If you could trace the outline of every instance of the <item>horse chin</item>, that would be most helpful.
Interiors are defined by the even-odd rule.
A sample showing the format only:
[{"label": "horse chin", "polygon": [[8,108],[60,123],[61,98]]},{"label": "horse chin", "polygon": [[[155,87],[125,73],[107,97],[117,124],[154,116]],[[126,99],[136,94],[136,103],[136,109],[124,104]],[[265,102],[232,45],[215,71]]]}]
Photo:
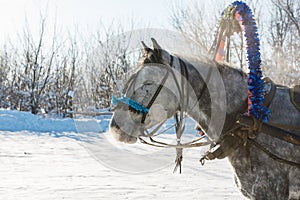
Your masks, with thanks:
[{"label": "horse chin", "polygon": [[137,141],[137,137],[130,135],[126,133],[119,128],[119,126],[114,123],[114,120],[112,120],[110,125],[110,129],[109,132],[111,133],[115,140],[126,143],[131,144],[135,143]]},{"label": "horse chin", "polygon": [[131,144],[135,143],[137,141],[137,137],[129,135],[121,130],[121,129],[114,127],[110,127],[110,132],[113,136],[115,140],[126,143]]}]

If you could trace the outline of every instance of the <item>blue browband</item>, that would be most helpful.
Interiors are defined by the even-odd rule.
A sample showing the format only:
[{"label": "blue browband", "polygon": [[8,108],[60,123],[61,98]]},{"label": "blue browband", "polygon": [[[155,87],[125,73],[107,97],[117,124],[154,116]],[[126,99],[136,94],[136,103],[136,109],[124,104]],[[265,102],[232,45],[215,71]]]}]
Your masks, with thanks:
[{"label": "blue browband", "polygon": [[140,113],[141,114],[150,112],[149,111],[149,109],[134,100],[123,95],[122,97],[118,98],[116,96],[112,96],[111,103],[112,105],[117,106],[119,102],[120,103],[127,105]]}]

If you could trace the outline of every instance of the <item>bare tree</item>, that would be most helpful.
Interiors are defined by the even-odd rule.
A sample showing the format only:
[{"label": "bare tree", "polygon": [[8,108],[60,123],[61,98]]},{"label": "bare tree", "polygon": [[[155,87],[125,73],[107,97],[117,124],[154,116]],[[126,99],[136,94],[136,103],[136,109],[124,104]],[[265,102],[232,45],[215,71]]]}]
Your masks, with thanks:
[{"label": "bare tree", "polygon": [[[269,42],[272,52],[271,56],[268,61],[268,65],[273,66],[266,69],[268,74],[279,83],[288,85],[299,84],[300,82],[300,68],[299,70],[300,62],[300,57],[299,53],[300,47],[299,22],[300,22],[299,13],[300,9],[300,5],[299,1],[293,0],[271,0],[273,7],[271,11],[270,32],[270,38]],[[286,76],[282,76],[283,73]]]},{"label": "bare tree", "polygon": [[[63,52],[59,52],[62,45],[56,36],[56,26],[54,26],[54,30],[52,36],[46,28],[46,18],[41,18],[40,31],[37,37],[33,36],[29,28],[24,29],[23,35],[20,36],[20,43],[17,45],[11,45],[10,54],[8,59],[9,70],[7,73],[9,77],[8,81],[9,91],[6,97],[8,99],[11,109],[17,109],[23,111],[30,111],[34,114],[45,112],[47,113],[55,111],[59,114],[63,113],[62,107],[65,97],[60,91],[66,92],[65,79],[71,75],[64,75],[67,73],[65,69],[68,64],[64,59],[67,55]],[[1,56],[5,56],[4,52]]]},{"label": "bare tree", "polygon": [[0,59],[0,107],[4,108],[8,108],[9,107],[9,103],[7,100],[9,89],[9,76],[8,78],[10,68],[9,67],[9,59],[7,49],[4,45],[4,50],[1,54]]},{"label": "bare tree", "polygon": [[40,104],[42,100],[44,93],[46,87],[50,80],[52,66],[54,58],[56,54],[56,49],[54,48],[55,44],[55,40],[53,40],[52,48],[50,52],[43,52],[43,50],[47,50],[42,46],[46,43],[44,41],[46,20],[42,17],[40,25],[40,31],[39,36],[37,42],[33,38],[29,29],[29,28],[25,29],[24,36],[24,41],[23,58],[24,60],[22,65],[24,70],[22,74],[20,74],[22,77],[22,84],[21,89],[25,92],[27,91],[29,94],[29,108],[21,108],[21,110],[25,110],[29,109],[33,114],[37,114],[40,108]]},{"label": "bare tree", "polygon": [[274,5],[280,10],[286,14],[286,16],[290,21],[290,23],[294,25],[298,33],[299,38],[300,36],[300,3],[299,1],[291,0],[272,0],[273,5]]},{"label": "bare tree", "polygon": [[90,72],[92,95],[94,102],[96,102],[96,108],[105,108],[110,106],[110,100],[114,90],[118,83],[118,80],[122,80],[127,72],[129,71],[130,65],[127,55],[129,53],[127,50],[129,41],[125,41],[124,38],[118,37],[118,39],[114,39],[116,35],[118,35],[124,32],[121,25],[118,31],[112,28],[107,30],[103,33],[98,32],[95,38],[97,42],[97,46],[93,53],[95,59],[91,63]]},{"label": "bare tree", "polygon": [[[198,3],[194,2],[191,6],[177,5],[172,8],[171,13],[171,23],[174,28],[180,32],[186,37],[190,38],[195,41],[198,45],[201,52],[198,53],[202,54],[207,54],[212,44],[214,36],[215,28],[215,24],[217,21],[218,17],[215,15],[208,15],[203,8],[203,6]],[[215,23],[212,23],[213,20]]]},{"label": "bare tree", "polygon": [[[207,8],[198,2],[194,1],[190,6],[176,5],[171,11],[171,20],[173,27],[187,37],[188,37],[195,41],[199,46],[201,50],[198,54],[207,55],[212,46],[214,39],[216,36],[216,27],[218,23],[222,16],[221,15],[222,11],[230,4],[222,1],[217,2],[213,2],[207,3],[211,7]],[[242,33],[234,33],[231,25],[228,25],[229,34],[227,34],[227,40],[225,46],[225,51],[226,51],[224,60],[229,61],[235,65],[241,67],[245,67],[245,57],[243,37]],[[260,19],[261,9],[261,5],[258,0],[254,1],[249,1],[251,7],[256,17]],[[259,21],[258,25],[260,26],[261,22]],[[232,25],[235,24],[233,20]],[[214,12],[217,10],[219,12]]]},{"label": "bare tree", "polygon": [[64,117],[69,117],[73,118],[73,110],[74,112],[73,106],[73,102],[74,94],[76,79],[76,71],[78,67],[81,57],[80,59],[79,52],[79,48],[77,44],[76,36],[72,37],[73,36],[69,36],[70,40],[70,47],[67,54],[70,59],[69,63],[70,65],[68,77],[68,81],[65,81],[64,99],[63,112]]}]

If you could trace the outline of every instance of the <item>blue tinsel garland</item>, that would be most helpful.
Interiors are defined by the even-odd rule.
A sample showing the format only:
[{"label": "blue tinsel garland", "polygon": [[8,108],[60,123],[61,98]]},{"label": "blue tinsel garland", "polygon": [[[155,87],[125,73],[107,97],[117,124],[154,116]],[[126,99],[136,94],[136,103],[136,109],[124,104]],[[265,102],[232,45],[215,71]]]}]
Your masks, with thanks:
[{"label": "blue tinsel garland", "polygon": [[242,24],[244,28],[244,36],[246,39],[248,67],[250,71],[248,74],[248,88],[250,92],[249,97],[251,104],[249,110],[249,114],[255,117],[260,120],[267,121],[270,111],[269,109],[263,106],[263,88],[262,73],[260,65],[261,65],[260,42],[258,35],[258,29],[251,10],[247,5],[247,4],[241,1],[236,1],[231,5],[236,7],[236,11],[242,18]]},{"label": "blue tinsel garland", "polygon": [[125,96],[123,96],[119,98],[118,98],[114,96],[112,96],[111,103],[111,104],[116,106],[118,103],[122,103],[127,105],[137,111],[141,114],[144,113],[148,113],[149,111],[149,109],[142,105],[132,99]]},{"label": "blue tinsel garland", "polygon": [[[251,10],[247,5],[247,4],[241,1],[234,1],[228,8],[224,10],[222,14],[222,18],[219,23],[217,31],[216,38],[213,45],[213,51],[219,53],[219,49],[215,48],[221,48],[216,46],[218,38],[219,37],[223,37],[223,35],[218,35],[223,27],[224,29],[223,19],[225,19],[224,21],[233,19],[238,21],[244,34],[246,41],[246,49],[248,64],[249,71],[248,76],[248,103],[249,101],[248,110],[248,114],[255,117],[260,120],[267,122],[270,111],[268,108],[262,106],[263,104],[263,89],[262,72],[260,67],[261,63],[260,45],[260,41],[258,35],[258,29]],[[228,28],[233,28],[231,27],[225,27]]]}]

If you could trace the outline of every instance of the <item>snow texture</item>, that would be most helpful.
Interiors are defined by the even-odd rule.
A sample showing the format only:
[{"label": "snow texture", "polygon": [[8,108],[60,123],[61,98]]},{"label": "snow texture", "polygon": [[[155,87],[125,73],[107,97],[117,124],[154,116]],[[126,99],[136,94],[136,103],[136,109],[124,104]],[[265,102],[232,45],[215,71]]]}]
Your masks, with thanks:
[{"label": "snow texture", "polygon": [[[95,121],[99,123],[100,127],[97,131],[104,132],[108,130],[109,120],[105,117],[100,118],[102,119],[96,118],[83,118],[73,119],[69,118],[61,119],[50,118],[34,115],[28,112],[22,112],[10,110],[6,110],[0,109],[0,130],[11,131],[25,131],[42,133],[47,134],[53,134],[57,136],[64,136],[65,133],[72,132],[77,133],[76,125],[82,123],[86,124],[88,123],[92,123]],[[90,130],[85,130],[88,131]]]},{"label": "snow texture", "polygon": [[[129,199],[137,200],[142,199],[180,199],[184,200],[195,199],[208,199],[217,200],[230,199],[244,199],[234,184],[232,170],[227,159],[208,162],[202,167],[198,161],[203,151],[202,149],[194,149],[184,152],[183,174],[173,174],[173,164],[158,171],[135,175],[128,173],[123,173],[102,165],[85,147],[85,141],[81,141],[76,131],[74,119],[50,119],[32,115],[28,113],[14,111],[0,110],[0,175],[1,179],[0,186],[0,200],[16,199],[25,200],[37,199],[41,200],[58,199],[88,199],[107,200],[114,199],[118,200]],[[103,132],[108,129],[108,120],[99,119],[95,120],[100,126]],[[130,146],[133,151],[147,150],[152,147],[142,145]],[[93,124],[91,118],[84,121]]]}]

